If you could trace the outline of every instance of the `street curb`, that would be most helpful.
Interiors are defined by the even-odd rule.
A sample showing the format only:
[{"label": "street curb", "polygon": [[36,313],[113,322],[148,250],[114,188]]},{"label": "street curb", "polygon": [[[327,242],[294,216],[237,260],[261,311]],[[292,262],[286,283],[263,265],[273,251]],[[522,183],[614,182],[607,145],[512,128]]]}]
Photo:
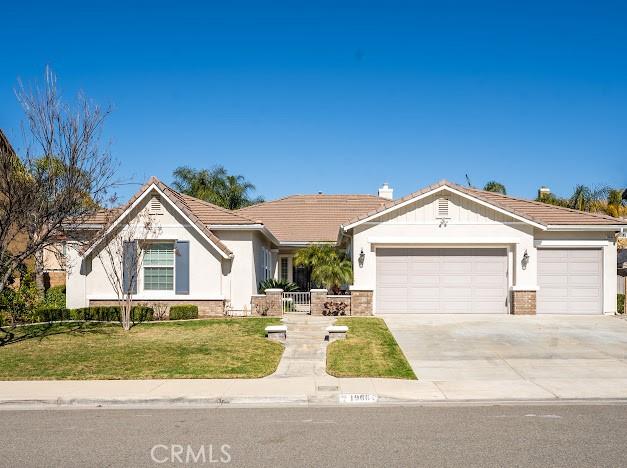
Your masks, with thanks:
[{"label": "street curb", "polygon": [[36,399],[6,400],[0,401],[0,411],[28,408],[33,409],[85,409],[106,407],[111,408],[120,408],[129,407],[140,408],[163,407],[167,406],[176,408],[195,407],[215,408],[270,407],[327,407],[356,408],[394,406],[470,406],[503,405],[513,406],[520,405],[556,405],[627,404],[627,398],[536,399],[479,399],[449,400],[445,399],[417,400],[397,399],[389,397],[380,397],[376,403],[358,403],[348,404],[339,402],[339,395],[324,398],[314,395],[297,395],[293,396],[255,397],[240,396],[228,398],[224,397],[208,398],[144,398],[104,399],[78,398]]}]

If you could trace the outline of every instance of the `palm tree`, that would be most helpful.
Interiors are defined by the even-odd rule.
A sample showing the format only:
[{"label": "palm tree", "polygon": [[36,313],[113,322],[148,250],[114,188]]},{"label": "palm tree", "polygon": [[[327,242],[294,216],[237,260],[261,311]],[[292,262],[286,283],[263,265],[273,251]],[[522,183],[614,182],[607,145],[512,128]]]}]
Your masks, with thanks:
[{"label": "palm tree", "polygon": [[217,166],[209,170],[205,169],[198,170],[188,167],[182,166],[175,169],[173,173],[174,179],[173,185],[176,190],[186,194],[232,210],[258,203],[263,202],[263,198],[250,198],[249,193],[255,190],[255,186],[240,175],[229,175],[224,166]]},{"label": "palm tree", "polygon": [[493,180],[486,183],[483,189],[485,191],[491,192],[498,193],[505,195],[507,194],[506,189],[504,185],[496,181]]},{"label": "palm tree", "polygon": [[599,211],[602,206],[604,198],[608,195],[609,189],[607,188],[593,189],[584,185],[577,185],[575,188],[573,193],[569,199],[569,207],[575,209],[582,211]]},{"label": "palm tree", "polygon": [[330,289],[335,293],[339,293],[341,285],[352,283],[352,263],[345,255],[338,253],[337,249],[330,245],[326,244],[313,244],[298,251],[294,257],[294,264],[297,266],[303,266],[311,269],[312,280],[316,283]]},{"label": "palm tree", "polygon": [[254,199],[249,198],[248,192],[255,190],[255,186],[240,175],[227,175],[223,180],[223,182],[218,192],[220,201],[219,205],[233,210],[259,203],[264,201],[262,197],[258,197]]}]

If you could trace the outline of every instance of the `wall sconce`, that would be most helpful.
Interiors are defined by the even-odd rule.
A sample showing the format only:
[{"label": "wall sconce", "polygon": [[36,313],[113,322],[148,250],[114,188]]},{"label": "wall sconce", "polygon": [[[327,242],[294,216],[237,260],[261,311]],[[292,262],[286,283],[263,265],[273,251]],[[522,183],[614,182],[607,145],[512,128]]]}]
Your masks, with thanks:
[{"label": "wall sconce", "polygon": [[359,267],[362,268],[365,260],[365,254],[362,247],[359,255],[358,260]]},{"label": "wall sconce", "polygon": [[525,250],[521,261],[522,269],[525,270],[529,262],[530,257],[529,256],[527,250]]}]

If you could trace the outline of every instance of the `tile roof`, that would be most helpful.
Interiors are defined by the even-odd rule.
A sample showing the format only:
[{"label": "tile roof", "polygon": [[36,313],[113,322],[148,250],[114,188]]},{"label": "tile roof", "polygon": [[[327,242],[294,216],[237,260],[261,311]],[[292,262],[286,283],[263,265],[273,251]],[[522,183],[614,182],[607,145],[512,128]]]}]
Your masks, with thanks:
[{"label": "tile roof", "polygon": [[314,195],[294,195],[240,209],[237,213],[259,220],[275,235],[280,242],[336,242],[340,226],[360,214],[374,210],[384,205],[387,200],[373,195],[337,195],[318,194]]},{"label": "tile roof", "polygon": [[397,205],[442,187],[448,187],[473,197],[525,219],[544,226],[553,225],[627,225],[627,221],[598,213],[592,213],[546,204],[541,202],[523,199],[463,186],[443,180],[404,197],[387,203],[376,209],[358,216],[350,220],[346,225],[358,222]]},{"label": "tile roof", "polygon": [[[151,177],[125,205],[116,210],[111,210],[108,214],[112,214],[102,227],[99,234],[95,236],[93,242],[88,246],[88,250],[102,239],[109,226],[115,222],[119,216],[123,213],[153,184],[157,186],[192,222],[201,232],[205,235],[227,256],[233,256],[232,252],[209,228],[191,208],[194,207],[199,210],[201,216],[206,219],[225,219],[226,217],[221,211],[225,209],[216,206],[209,203],[186,196],[172,189],[155,177]],[[233,214],[234,218],[241,219],[241,216]],[[202,207],[196,204],[195,202],[201,202]],[[194,199],[193,203],[188,199]]]}]

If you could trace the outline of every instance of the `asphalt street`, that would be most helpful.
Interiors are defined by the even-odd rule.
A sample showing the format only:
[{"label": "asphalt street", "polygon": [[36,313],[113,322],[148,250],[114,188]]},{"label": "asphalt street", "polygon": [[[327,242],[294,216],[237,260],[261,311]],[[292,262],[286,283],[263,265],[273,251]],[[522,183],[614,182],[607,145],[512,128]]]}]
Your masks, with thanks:
[{"label": "asphalt street", "polygon": [[317,408],[107,409],[31,410],[4,410],[0,412],[2,420],[0,466],[13,467],[43,466],[50,467],[240,466],[292,467],[335,466],[432,466],[443,467],[496,466],[612,467],[627,466],[627,405],[618,404],[554,405],[531,405]]}]

